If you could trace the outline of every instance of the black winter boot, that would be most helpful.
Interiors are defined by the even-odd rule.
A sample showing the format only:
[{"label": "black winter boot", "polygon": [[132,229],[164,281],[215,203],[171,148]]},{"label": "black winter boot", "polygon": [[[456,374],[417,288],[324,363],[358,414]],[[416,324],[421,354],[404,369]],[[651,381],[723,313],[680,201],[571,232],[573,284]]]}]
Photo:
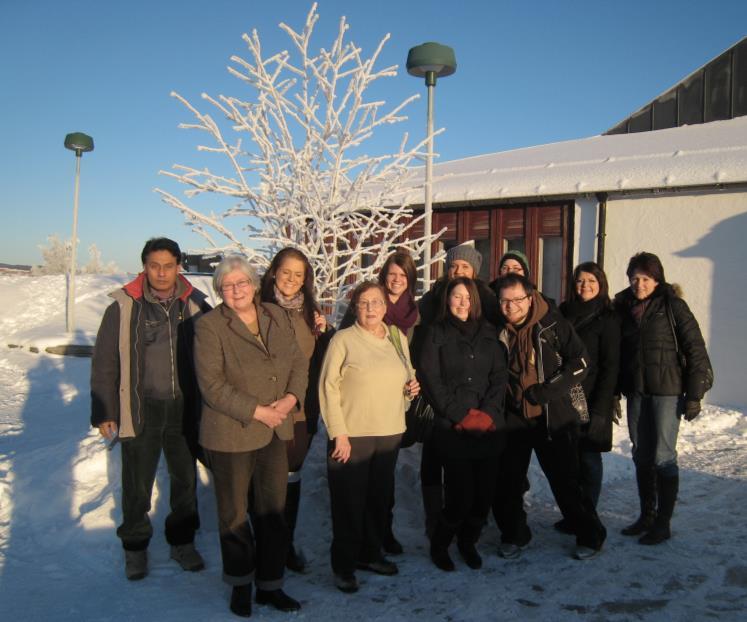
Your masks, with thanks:
[{"label": "black winter boot", "polygon": [[470,569],[480,569],[482,566],[482,559],[476,548],[476,544],[482,531],[483,521],[476,519],[468,519],[463,523],[459,529],[457,537],[457,546],[461,556]]},{"label": "black winter boot", "polygon": [[304,573],[306,568],[306,560],[302,552],[294,547],[294,535],[297,519],[300,501],[301,487],[301,479],[294,481],[289,481],[287,485],[286,500],[284,515],[285,521],[288,528],[289,538],[289,543],[288,552],[286,560],[286,567],[290,570],[299,573]]},{"label": "black winter boot", "polygon": [[427,537],[433,539],[443,506],[443,486],[439,484],[437,485],[428,485],[422,486],[422,491],[425,519],[425,528]]},{"label": "black winter boot", "polygon": [[649,531],[639,539],[639,544],[650,545],[656,545],[668,540],[671,536],[670,524],[678,492],[679,482],[679,475],[676,473],[667,477],[659,473],[657,477],[658,501],[658,508],[656,518],[652,526]]},{"label": "black winter boot", "polygon": [[251,617],[252,609],[252,584],[237,586],[233,586],[230,604],[230,610],[236,615],[242,617]]},{"label": "black winter boot", "polygon": [[448,552],[448,548],[456,532],[456,526],[448,522],[441,516],[438,521],[433,535],[431,539],[430,551],[430,555],[433,562],[439,569],[449,572],[455,570],[455,566]]},{"label": "black winter boot", "polygon": [[640,505],[640,515],[636,521],[621,530],[621,535],[632,536],[640,535],[647,532],[653,526],[656,515],[656,469],[653,467],[636,467],[636,476]]}]

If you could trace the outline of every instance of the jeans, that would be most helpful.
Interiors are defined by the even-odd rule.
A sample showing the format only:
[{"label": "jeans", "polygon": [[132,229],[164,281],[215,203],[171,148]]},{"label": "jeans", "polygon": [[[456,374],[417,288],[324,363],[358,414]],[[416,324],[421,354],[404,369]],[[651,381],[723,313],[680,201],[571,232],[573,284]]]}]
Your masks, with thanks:
[{"label": "jeans", "polygon": [[170,483],[170,514],[166,517],[165,532],[167,542],[172,545],[180,545],[193,542],[195,531],[199,525],[196,496],[196,479],[195,460],[188,446],[183,427],[183,406],[180,400],[158,400],[146,399],[144,411],[144,428],[137,437],[122,442],[122,503],[123,523],[116,529],[125,550],[145,550],[154,531],[147,515],[151,508],[152,491],[160,457],[163,451],[168,470]]},{"label": "jeans", "polygon": [[678,473],[676,446],[680,422],[678,411],[679,396],[646,395],[637,392],[627,396],[627,415],[630,439],[633,445],[632,456],[637,468],[654,468],[671,476]]}]

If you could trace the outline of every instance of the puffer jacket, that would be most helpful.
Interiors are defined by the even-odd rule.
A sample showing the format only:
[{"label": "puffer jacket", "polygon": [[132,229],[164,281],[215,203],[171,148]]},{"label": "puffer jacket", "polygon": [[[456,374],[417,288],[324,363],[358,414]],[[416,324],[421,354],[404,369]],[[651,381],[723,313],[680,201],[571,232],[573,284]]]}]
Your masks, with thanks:
[{"label": "puffer jacket", "polygon": [[[572,386],[583,381],[588,372],[588,355],[582,341],[576,334],[571,325],[556,308],[551,307],[532,329],[533,342],[536,356],[537,379],[549,401],[542,406],[545,425],[550,433],[569,425],[577,425],[580,417],[570,398],[570,390]],[[528,428],[536,424],[537,419],[524,419],[522,404],[512,404],[511,399],[507,397],[506,410],[507,429],[512,430]],[[508,349],[509,361],[514,353],[509,346],[508,328],[503,327],[499,333],[499,338]],[[509,375],[509,382],[516,381]]]},{"label": "puffer jacket", "polygon": [[615,296],[615,308],[621,319],[622,333],[620,371],[618,385],[621,392],[626,395],[638,392],[650,395],[684,395],[687,400],[701,400],[713,382],[713,372],[698,323],[684,300],[677,296],[672,286],[667,283],[660,283],[649,298],[639,326],[632,314],[633,305],[640,304],[628,287]]}]

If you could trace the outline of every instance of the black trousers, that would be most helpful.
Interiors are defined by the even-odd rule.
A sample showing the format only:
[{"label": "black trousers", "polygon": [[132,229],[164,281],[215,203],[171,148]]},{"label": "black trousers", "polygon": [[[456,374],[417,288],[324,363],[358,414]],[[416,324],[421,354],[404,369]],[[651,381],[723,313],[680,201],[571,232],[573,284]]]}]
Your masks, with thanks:
[{"label": "black trousers", "polygon": [[125,550],[142,550],[147,549],[153,530],[148,514],[151,508],[151,497],[160,457],[163,452],[168,470],[170,482],[170,512],[165,521],[165,538],[170,545],[179,545],[193,542],[196,529],[199,525],[196,496],[196,480],[195,459],[189,448],[183,429],[183,405],[181,400],[158,400],[146,399],[143,410],[144,428],[138,436],[121,442],[122,470],[122,505],[123,521],[116,531]]},{"label": "black trousers", "polygon": [[[340,463],[328,457],[327,463],[333,527],[333,538],[331,548],[331,564],[334,574],[349,574],[355,571],[356,561],[369,562],[379,560],[383,556],[381,548],[382,536],[387,523],[387,516],[397,459],[402,434],[386,436],[350,437],[351,457],[347,463]],[[334,441],[330,441],[328,455],[334,448]]]},{"label": "black trousers", "polygon": [[[230,453],[205,449],[207,463],[213,475],[217,507],[224,582],[234,586],[246,585],[254,581],[259,589],[272,590],[281,588],[289,541],[288,531],[283,516],[285,502],[288,466],[285,442],[274,436],[268,445],[254,451]],[[251,524],[247,515],[250,504],[251,494],[252,520]]]},{"label": "black trousers", "polygon": [[[471,458],[461,456],[455,457],[443,455],[444,475],[444,495],[445,499],[443,515],[447,522],[459,529],[458,533],[473,534],[476,530],[478,536],[493,502],[498,471],[499,456]],[[477,538],[470,535],[466,539],[476,541]]]},{"label": "black trousers", "polygon": [[523,504],[526,478],[533,449],[548,481],[563,516],[570,520],[576,532],[577,544],[596,549],[601,547],[606,537],[606,530],[599,519],[590,500],[583,492],[579,483],[579,466],[577,429],[573,426],[568,426],[551,434],[549,439],[546,427],[541,423],[528,429],[509,431],[507,446],[501,458],[493,511],[498,525],[502,532],[502,541],[524,546],[532,538]]}]

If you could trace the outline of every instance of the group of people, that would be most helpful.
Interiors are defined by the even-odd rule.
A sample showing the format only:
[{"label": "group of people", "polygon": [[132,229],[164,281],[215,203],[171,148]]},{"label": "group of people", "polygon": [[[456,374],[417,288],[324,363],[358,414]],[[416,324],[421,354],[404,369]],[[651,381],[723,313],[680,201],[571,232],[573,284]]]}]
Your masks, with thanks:
[{"label": "group of people", "polygon": [[251,616],[253,599],[283,611],[297,611],[301,605],[283,590],[284,568],[304,572],[306,560],[293,542],[301,492],[301,469],[321,416],[328,435],[327,469],[332,521],[331,564],[336,587],[347,594],[358,590],[357,569],[392,576],[399,568],[387,556],[404,551],[394,534],[395,468],[406,425],[406,412],[424,400],[434,414],[421,454],[421,487],[431,560],[443,572],[456,570],[449,549],[454,538],[461,558],[473,570],[483,565],[476,544],[491,512],[501,533],[500,556],[517,558],[532,539],[524,504],[531,453],[535,453],[563,516],[554,527],[576,537],[575,557],[583,561],[599,554],[607,533],[596,512],[603,477],[601,453],[610,451],[620,395],[625,395],[641,509],[639,518],[621,531],[650,546],[668,540],[679,480],[676,446],[680,417],[693,420],[714,378],[699,327],[687,305],[665,278],[660,260],[650,252],[633,255],[626,271],[630,285],[611,301],[605,271],[591,261],[575,268],[571,295],[559,307],[532,284],[528,259],[516,249],[501,257],[498,279],[488,285],[478,278],[483,257],[468,243],[447,252],[446,272],[420,300],[415,300],[416,266],[408,252],[397,251],[387,258],[376,281],[358,283],[339,329],[329,325],[315,299],[313,269],[303,252],[287,247],[276,254],[262,279],[244,256],[226,256],[215,269],[212,286],[223,302],[211,310],[203,295],[180,274],[181,251],[175,241],[155,237],[142,250],[143,273],[112,295],[97,337],[91,373],[92,422],[108,440],[122,444],[122,522],[117,531],[124,547],[126,578],[136,581],[148,575],[147,548],[153,531],[147,514],[160,453],[164,454],[170,478],[170,509],[165,530],[172,557],[187,572],[205,568],[193,539],[199,524],[195,488],[195,459],[201,460],[211,472],[216,499],[224,582],[232,586],[229,609],[238,616]]}]

